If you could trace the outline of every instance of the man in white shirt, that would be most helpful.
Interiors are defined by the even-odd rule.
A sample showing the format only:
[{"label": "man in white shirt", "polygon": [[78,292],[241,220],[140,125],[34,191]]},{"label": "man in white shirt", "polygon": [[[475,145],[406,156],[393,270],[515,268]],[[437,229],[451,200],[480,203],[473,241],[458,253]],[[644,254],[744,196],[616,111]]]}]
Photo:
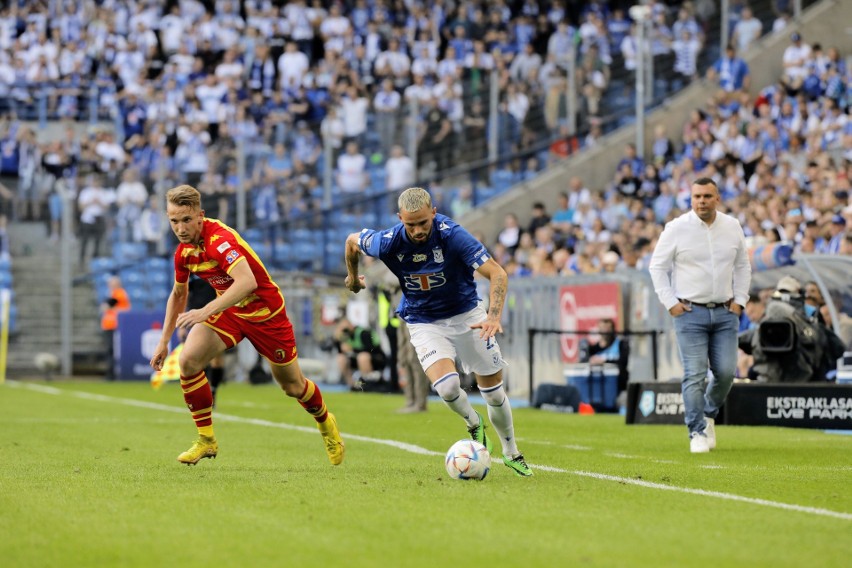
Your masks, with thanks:
[{"label": "man in white shirt", "polygon": [[124,171],[121,182],[116,189],[116,204],[118,208],[116,215],[116,224],[118,228],[118,240],[123,242],[139,241],[139,220],[144,206],[148,198],[148,193],[143,183],[138,180],[138,174],[135,169],[129,168]]},{"label": "man in white shirt", "polygon": [[798,89],[801,85],[808,73],[807,64],[811,54],[811,47],[802,41],[802,36],[797,32],[791,33],[791,44],[785,49],[782,62],[784,69],[784,74],[783,81],[789,88]]},{"label": "man in white shirt", "polygon": [[[661,302],[674,318],[674,326],[684,371],[682,386],[686,422],[690,437],[690,452],[705,454],[716,447],[715,419],[732,385],[737,361],[737,335],[740,315],[748,299],[751,274],[743,230],[735,217],[715,211],[720,202],[719,190],[711,178],[699,178],[693,182],[691,189],[691,210],[667,224],[653,253],[649,268],[656,292]],[[705,386],[709,367],[713,374]]]},{"label": "man in white shirt", "polygon": [[376,127],[378,131],[381,145],[381,151],[384,156],[389,156],[391,148],[395,143],[397,135],[397,120],[401,103],[401,98],[399,93],[394,90],[394,85],[392,79],[385,79],[382,83],[382,89],[374,96],[373,105],[375,116]]},{"label": "man in white shirt", "polygon": [[353,142],[348,142],[346,146],[346,152],[339,156],[337,164],[337,178],[338,186],[344,194],[362,194],[366,189],[368,178],[366,168],[366,159],[364,155],[360,153],[357,143]]},{"label": "man in white shirt", "polygon": [[291,88],[301,84],[303,76],[310,66],[308,58],[305,54],[298,50],[298,45],[294,42],[287,42],[284,53],[279,57],[278,62],[279,81],[281,89]]},{"label": "man in white shirt", "polygon": [[761,36],[762,32],[762,24],[760,20],[753,16],[752,10],[748,7],[744,7],[740,21],[734,27],[732,41],[736,46],[738,53],[745,53],[753,42]]},{"label": "man in white shirt", "polygon": [[391,157],[387,160],[385,166],[386,178],[386,189],[389,191],[398,191],[414,184],[415,180],[414,164],[411,158],[405,155],[403,148],[399,145],[394,145],[391,151]]}]

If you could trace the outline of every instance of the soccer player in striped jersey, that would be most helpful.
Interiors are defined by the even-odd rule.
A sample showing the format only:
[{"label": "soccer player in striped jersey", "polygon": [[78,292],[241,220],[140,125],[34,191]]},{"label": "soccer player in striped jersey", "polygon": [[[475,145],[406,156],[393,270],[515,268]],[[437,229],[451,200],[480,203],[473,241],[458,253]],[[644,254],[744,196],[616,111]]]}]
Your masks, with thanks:
[{"label": "soccer player in striped jersey", "polygon": [[[465,420],[470,436],[491,451],[492,442],[485,432],[486,425],[481,415],[473,409],[460,383],[455,361],[458,356],[464,371],[474,373],[480,392],[487,404],[488,416],[502,443],[503,462],[519,476],[529,476],[533,473],[516,445],[511,407],[503,387],[503,369],[506,365],[494,336],[502,331],[501,316],[506,296],[508,279],[505,271],[470,233],[446,216],[438,214],[427,191],[418,187],[403,191],[398,200],[400,223],[386,230],[364,229],[347,237],[345,255],[348,274],[344,284],[355,294],[366,287],[365,277],[357,272],[361,253],[381,259],[398,278],[403,296],[396,313],[408,324],[411,340],[421,364],[436,391],[450,408]],[[481,303],[474,281],[475,270],[490,281],[490,300],[487,314]]]},{"label": "soccer player in striped jersey", "polygon": [[[292,326],[286,314],[284,297],[257,255],[235,230],[218,220],[204,217],[198,190],[188,185],[182,185],[167,191],[167,216],[171,227],[179,242],[174,257],[175,283],[167,304],[162,337],[149,363],[156,370],[160,370],[168,353],[168,343],[176,327],[191,328],[179,359],[181,382],[184,398],[198,429],[199,437],[190,449],[178,456],[178,462],[193,465],[203,458],[215,458],[219,450],[212,426],[212,393],[204,370],[211,359],[247,338],[262,356],[269,361],[274,379],[288,396],[295,398],[316,421],[332,465],[340,465],[344,456],[344,447],[334,415],[328,412],[319,388],[303,375],[297,360],[297,349]],[[191,273],[206,280],[216,290],[217,298],[201,308],[185,311],[188,295],[188,280]]]}]

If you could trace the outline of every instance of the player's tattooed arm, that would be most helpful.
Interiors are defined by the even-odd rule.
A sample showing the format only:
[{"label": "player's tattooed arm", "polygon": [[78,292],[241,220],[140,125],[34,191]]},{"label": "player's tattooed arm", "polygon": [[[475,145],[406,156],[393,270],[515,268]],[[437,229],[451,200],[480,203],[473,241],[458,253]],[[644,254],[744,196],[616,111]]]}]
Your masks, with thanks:
[{"label": "player's tattooed arm", "polygon": [[359,244],[359,233],[352,233],[347,237],[345,245],[345,261],[347,269],[347,275],[345,279],[345,286],[352,292],[357,293],[366,287],[364,275],[359,275],[358,272],[361,252]]},{"label": "player's tattooed arm", "polygon": [[498,333],[502,333],[501,317],[506,297],[508,282],[508,277],[505,271],[497,262],[492,259],[488,259],[484,264],[477,269],[480,274],[488,279],[490,283],[489,308],[486,319],[484,321],[471,325],[472,328],[480,329],[480,338],[485,339],[493,337]]},{"label": "player's tattooed arm", "polygon": [[507,292],[508,278],[504,270],[502,269],[493,273],[490,279],[490,290],[489,317],[500,319],[505,302]]}]

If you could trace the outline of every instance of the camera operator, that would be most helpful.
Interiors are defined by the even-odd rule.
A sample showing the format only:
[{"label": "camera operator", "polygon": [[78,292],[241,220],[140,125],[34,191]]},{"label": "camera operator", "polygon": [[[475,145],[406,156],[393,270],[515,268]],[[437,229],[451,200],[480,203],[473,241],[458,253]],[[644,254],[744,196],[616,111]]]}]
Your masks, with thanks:
[{"label": "camera operator", "polygon": [[801,293],[802,287],[796,279],[786,275],[778,283],[774,292],[766,305],[765,315],[756,327],[741,333],[738,342],[741,350],[754,357],[754,364],[748,375],[762,382],[804,382],[825,380],[827,372],[835,368],[837,358],[843,354],[842,344],[834,333],[819,322],[816,317],[808,317],[805,308],[805,301]]},{"label": "camera operator", "polygon": [[[383,368],[386,361],[385,354],[381,349],[379,339],[375,333],[369,329],[355,325],[343,316],[338,322],[333,336],[335,344],[338,349],[338,363],[342,377],[350,389],[358,390],[361,379],[371,378]],[[358,376],[354,376],[353,370],[357,370]]]}]

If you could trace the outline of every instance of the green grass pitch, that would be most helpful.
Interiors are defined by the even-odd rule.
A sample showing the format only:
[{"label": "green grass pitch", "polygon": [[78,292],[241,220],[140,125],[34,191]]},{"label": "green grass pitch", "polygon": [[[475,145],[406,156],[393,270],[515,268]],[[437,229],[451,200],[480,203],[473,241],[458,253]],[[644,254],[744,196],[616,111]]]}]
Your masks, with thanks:
[{"label": "green grass pitch", "polygon": [[0,387],[0,565],[5,567],[262,566],[358,567],[733,566],[847,566],[852,553],[852,437],[811,430],[718,426],[719,449],[707,455],[690,455],[684,426],[625,426],[622,417],[554,414],[527,408],[515,409],[516,435],[535,476],[527,479],[516,477],[496,459],[485,482],[450,480],[443,468],[443,452],[466,433],[463,423],[439,402],[431,402],[427,414],[398,415],[402,397],[359,393],[326,392],[327,405],[336,414],[348,448],[345,463],[336,468],[329,465],[313,421],[298,405],[271,386],[228,385],[222,389],[214,420],[220,447],[219,457],[188,468],[174,458],[194,440],[195,430],[176,384],[155,392],[146,384],[79,382],[10,382]]}]

